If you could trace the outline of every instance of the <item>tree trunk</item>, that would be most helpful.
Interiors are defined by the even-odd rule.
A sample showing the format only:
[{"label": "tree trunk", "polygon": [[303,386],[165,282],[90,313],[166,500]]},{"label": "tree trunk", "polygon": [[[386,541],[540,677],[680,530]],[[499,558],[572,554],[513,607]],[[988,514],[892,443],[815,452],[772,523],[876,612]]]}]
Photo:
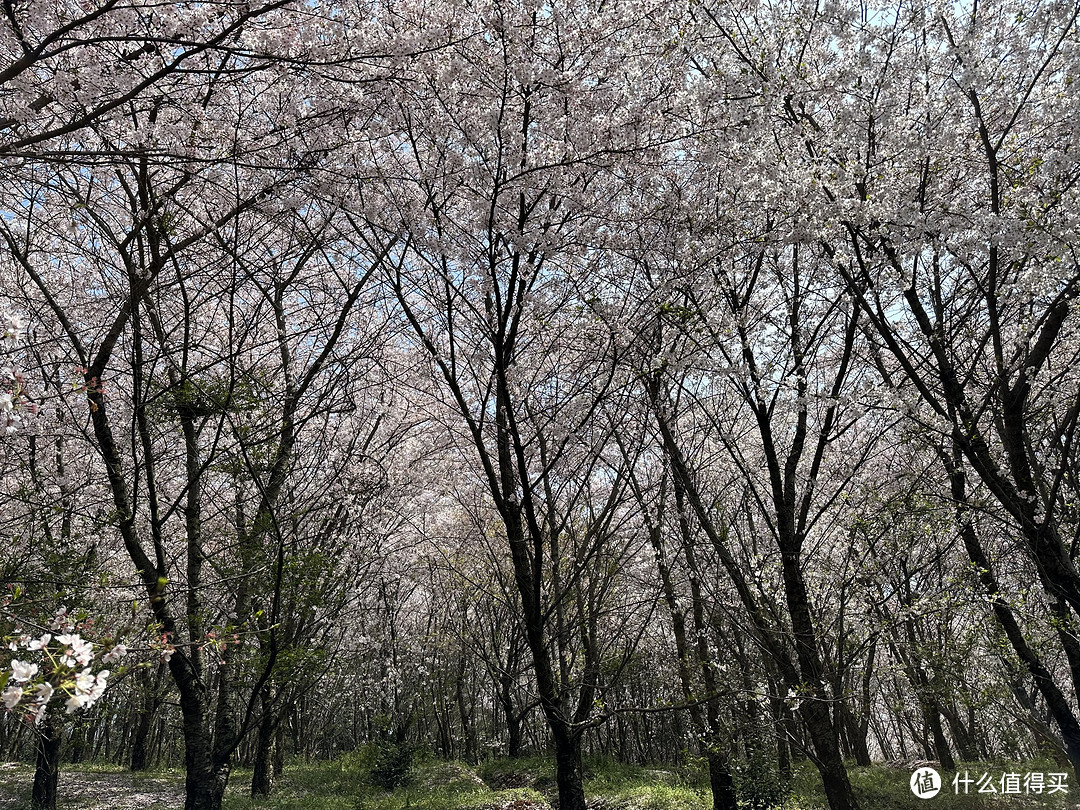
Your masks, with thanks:
[{"label": "tree trunk", "polygon": [[36,765],[31,800],[31,810],[56,810],[61,744],[63,721],[51,709],[46,717],[36,741]]},{"label": "tree trunk", "polygon": [[272,704],[269,694],[269,689],[263,689],[261,697],[261,706],[262,712],[259,722],[255,745],[252,780],[251,785],[251,797],[256,798],[269,796],[273,789],[274,774],[272,760],[273,756],[275,724],[273,715],[270,708]]},{"label": "tree trunk", "polygon": [[[717,529],[704,503],[664,414],[664,407],[658,400],[658,391],[655,386],[650,393],[657,422],[673,470],[702,528],[708,536],[753,622],[760,640],[780,669],[787,688],[804,687],[811,691],[802,702],[801,714],[811,738],[815,754],[813,758],[822,778],[831,810],[858,810],[840,751],[837,730],[828,707],[831,697],[825,687],[825,680],[810,602],[801,568],[801,538],[797,533],[793,504],[786,501],[778,471],[773,477],[778,549],[781,553],[784,591],[791,621],[790,637],[795,649],[798,670],[779,638],[779,633],[763,612],[737,563],[727,549],[724,532]],[[756,409],[771,471],[779,469],[771,439],[771,429],[764,407]]]},{"label": "tree trunk", "polygon": [[158,701],[157,697],[162,670],[159,666],[152,679],[148,669],[137,669],[136,678],[142,693],[141,705],[137,710],[137,719],[132,734],[131,742],[130,771],[145,771],[149,766],[149,740]]},{"label": "tree trunk", "polygon": [[799,543],[781,532],[780,542],[786,599],[791,620],[799,669],[803,683],[810,688],[810,695],[801,701],[800,710],[814,748],[814,761],[820,773],[831,810],[858,810],[859,806],[854,796],[840,750],[837,729],[827,703],[820,654],[812,618],[812,613],[799,561]]},{"label": "tree trunk", "polygon": [[213,759],[211,735],[207,723],[205,701],[201,686],[183,663],[173,665],[180,654],[178,650],[170,663],[180,694],[180,702],[183,721],[186,778],[184,810],[221,810],[222,799],[229,775],[229,767],[216,767]]},{"label": "tree trunk", "polygon": [[[548,723],[554,741],[556,760],[556,778],[559,795],[559,810],[585,810],[581,742],[581,731],[573,727],[560,686],[556,679],[545,632],[543,612],[540,608],[541,574],[530,558],[519,505],[504,502],[504,517],[515,573],[515,579],[522,604],[527,643],[532,653],[541,708]],[[584,684],[578,700],[578,719],[585,719],[592,706],[592,691]]]},{"label": "tree trunk", "polygon": [[140,711],[133,733],[131,745],[130,771],[142,771],[147,769],[149,760],[148,751],[148,743],[153,720],[151,712]]},{"label": "tree trunk", "polygon": [[284,719],[280,717],[275,730],[275,742],[273,747],[272,764],[273,779],[277,780],[282,776],[284,768],[285,742]]},{"label": "tree trunk", "polygon": [[825,794],[831,810],[856,810],[859,806],[854,797],[851,785],[840,752],[835,728],[831,720],[828,707],[820,701],[811,699],[802,701],[800,712],[808,730],[814,749],[814,762],[820,774]]},{"label": "tree trunk", "polygon": [[943,769],[951,771],[956,770],[956,764],[944,733],[939,709],[935,700],[929,699],[924,701],[923,708],[924,718],[931,735],[934,752]]},{"label": "tree trunk", "polygon": [[734,784],[730,769],[730,764],[727,757],[720,751],[710,747],[706,753],[708,763],[713,810],[738,810],[738,806]]},{"label": "tree trunk", "polygon": [[781,721],[777,726],[776,742],[778,771],[783,779],[788,780],[792,779],[792,768],[790,748],[787,737],[784,732],[784,725]]},{"label": "tree trunk", "polygon": [[464,651],[460,657],[455,680],[455,701],[462,729],[463,757],[466,761],[474,763],[478,760],[476,751],[478,744],[473,721],[473,713],[469,708],[467,704],[464,687],[467,661]]},{"label": "tree trunk", "polygon": [[869,728],[869,715],[857,717],[845,707],[842,712],[846,726],[847,736],[854,757],[858,766],[867,767],[871,765],[871,761],[868,744]]},{"label": "tree trunk", "polygon": [[521,756],[522,743],[521,722],[521,717],[513,710],[512,703],[509,703],[505,712],[508,737],[507,746],[507,753],[510,758],[517,758]]},{"label": "tree trunk", "polygon": [[949,727],[953,739],[957,747],[957,752],[962,760],[971,761],[978,759],[978,754],[968,729],[963,722],[955,706],[942,704],[939,707],[943,716]]},{"label": "tree trunk", "polygon": [[861,686],[862,690],[858,717],[844,703],[840,707],[842,713],[847,720],[849,738],[857,765],[868,768],[871,764],[868,743],[870,720],[873,711],[871,695],[871,689],[877,645],[876,635],[871,641],[864,666]]},{"label": "tree trunk", "polygon": [[[706,750],[714,810],[737,810],[737,801],[727,753],[721,749],[718,697],[715,668],[706,635],[708,631],[704,599],[702,594],[693,534],[688,521],[684,493],[677,471],[673,470],[674,493],[676,501],[683,556],[690,572],[691,604],[694,644],[688,638],[685,613],[679,604],[670,568],[666,561],[660,529],[660,515],[649,531],[650,541],[654,549],[664,595],[672,621],[679,663],[680,680],[691,720]],[[703,709],[697,704],[690,663],[693,658],[696,662],[696,671],[700,675],[708,698]]]},{"label": "tree trunk", "polygon": [[583,774],[581,741],[580,734],[564,729],[553,729],[556,760],[556,779],[558,791],[558,804],[556,810],[585,810],[586,806],[583,785]]}]

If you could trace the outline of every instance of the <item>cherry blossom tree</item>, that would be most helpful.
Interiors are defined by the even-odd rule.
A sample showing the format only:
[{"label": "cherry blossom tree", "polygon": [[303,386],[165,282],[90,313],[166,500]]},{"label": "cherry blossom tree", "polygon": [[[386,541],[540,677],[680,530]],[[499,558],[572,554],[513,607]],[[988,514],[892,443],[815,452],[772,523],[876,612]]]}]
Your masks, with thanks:
[{"label": "cherry blossom tree", "polygon": [[[351,261],[335,276],[322,240],[341,202],[314,203],[298,214],[290,199],[310,199],[312,180],[296,172],[286,139],[277,136],[273,161],[268,143],[260,144],[261,156],[279,167],[265,171],[233,161],[231,176],[219,165],[159,162],[144,150],[133,158],[114,153],[113,165],[92,170],[34,167],[11,181],[21,192],[18,216],[4,220],[4,236],[34,318],[57,328],[56,350],[81,376],[77,384],[88,406],[88,438],[101,458],[126,552],[140,577],[177,687],[184,716],[189,807],[218,807],[236,746],[252,726],[252,702],[233,694],[239,644],[224,647],[217,693],[211,695],[202,649],[215,623],[245,625],[255,612],[251,591],[264,544],[278,545],[276,568],[281,573],[284,541],[275,510],[286,479],[292,474],[299,435],[334,407],[332,390],[348,378],[342,371],[366,344],[353,325],[360,295],[370,274]],[[206,519],[207,504],[233,491],[236,505],[245,500],[243,479],[254,488],[254,513],[233,512],[239,575],[221,604],[202,577],[224,527]],[[207,99],[225,106],[175,107],[224,113],[230,105],[271,91],[218,85],[204,90]],[[136,139],[169,111],[160,102],[143,117],[136,112],[127,138]],[[100,120],[93,125],[99,150],[116,149],[107,128]],[[241,133],[255,137],[255,120],[232,120],[234,150]],[[281,402],[280,417],[254,405],[264,395]],[[181,536],[185,566],[173,570],[175,536]],[[235,474],[222,477],[217,468],[232,455]],[[179,586],[184,602],[173,600],[171,582]],[[273,604],[265,615],[277,616],[281,605]],[[325,376],[331,389],[312,386]],[[268,672],[276,661],[272,652],[264,664]],[[125,422],[132,426],[127,440],[120,431]],[[184,87],[169,100],[179,105]]]},{"label": "cherry blossom tree", "polygon": [[599,622],[611,593],[604,560],[619,559],[625,482],[618,454],[609,454],[612,412],[605,405],[617,393],[617,342],[601,321],[590,317],[581,282],[604,257],[588,247],[599,243],[604,228],[597,212],[614,192],[603,177],[622,153],[642,149],[668,133],[653,104],[641,105],[630,94],[635,81],[658,95],[677,86],[661,53],[641,65],[622,62],[625,51],[652,22],[644,9],[596,9],[583,5],[517,9],[496,5],[427,7],[413,24],[453,36],[454,46],[410,63],[394,129],[402,133],[376,157],[386,177],[407,182],[387,184],[388,203],[401,214],[406,240],[389,279],[402,311],[442,383],[478,471],[502,520],[543,713],[554,740],[560,807],[583,809],[581,740],[608,685],[600,667],[606,644]]},{"label": "cherry blossom tree", "polygon": [[[778,117],[801,175],[822,205],[813,227],[822,229],[822,243],[873,332],[880,370],[912,420],[937,444],[963,515],[965,467],[991,492],[1022,537],[1052,614],[1063,629],[1060,640],[1071,667],[1078,658],[1075,637],[1078,580],[1069,545],[1076,526],[1069,503],[1072,439],[1077,406],[1072,375],[1075,341],[1071,302],[1077,291],[1073,214],[1076,165],[1063,151],[1077,102],[1069,87],[1078,12],[1074,5],[1043,9],[961,7],[939,10],[920,7],[858,19],[847,44],[876,68],[862,79],[826,45],[813,51],[817,74],[798,75]],[[1005,611],[995,611],[1054,715],[1075,766],[1080,760],[1076,721],[1068,701]],[[968,528],[962,528],[971,562],[982,567],[987,559]],[[842,25],[842,19],[824,15],[825,26]]]}]

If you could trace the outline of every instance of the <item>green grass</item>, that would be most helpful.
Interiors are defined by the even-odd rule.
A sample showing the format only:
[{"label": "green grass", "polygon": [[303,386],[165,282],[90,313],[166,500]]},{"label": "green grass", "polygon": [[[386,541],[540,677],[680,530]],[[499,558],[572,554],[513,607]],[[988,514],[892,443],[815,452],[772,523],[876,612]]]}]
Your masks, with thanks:
[{"label": "green grass", "polygon": [[479,766],[477,770],[478,775],[488,784],[501,785],[516,782],[532,782],[538,780],[554,780],[555,774],[555,761],[550,757],[531,756],[514,759],[506,758],[491,759]]},{"label": "green grass", "polygon": [[[243,794],[249,782],[247,773],[236,771],[225,804],[226,810],[385,810],[537,810],[548,806],[548,796],[555,792],[554,767],[549,758],[527,758],[516,760],[492,760],[475,770],[459,763],[425,759],[415,765],[409,784],[389,792],[369,784],[365,756],[360,754],[325,763],[298,763],[288,767],[280,785],[272,797],[256,801]],[[597,759],[586,766],[585,788],[587,796],[602,798],[607,807],[629,810],[706,810],[707,792],[700,786],[687,785],[674,771],[653,770]]]},{"label": "green grass", "polygon": [[[290,762],[272,797],[254,801],[249,795],[251,771],[235,768],[224,804],[225,810],[548,810],[556,791],[553,761],[547,757],[493,760],[475,768],[456,762],[445,762],[429,757],[415,760],[408,784],[391,791],[376,787],[370,780],[373,751],[365,749],[330,762]],[[585,793],[598,810],[711,810],[711,799],[705,773],[699,768],[646,768],[603,759],[589,759],[585,766]],[[1061,810],[1080,807],[1080,787],[1068,776],[1069,795],[1008,796],[953,793],[951,772],[942,772],[944,788],[934,799],[922,800],[909,792],[910,771],[882,766],[850,768],[849,775],[864,810]],[[820,780],[814,768],[805,762],[795,772],[786,797],[771,810],[821,810],[827,806]],[[131,774],[108,764],[65,765],[64,770],[102,777],[110,776],[131,786],[133,792],[151,782],[181,784],[184,775],[177,769]],[[1063,768],[1048,762],[1022,763],[975,763],[961,766],[974,778],[986,772],[996,779],[1002,772],[1059,771]],[[25,764],[7,767],[6,779],[0,776],[0,797],[10,801],[27,793],[33,768]],[[738,777],[743,784],[751,784],[756,775],[748,773]]]},{"label": "green grass", "polygon": [[236,774],[225,803],[225,810],[366,810],[476,810],[508,807],[512,810],[526,810],[546,803],[543,794],[529,787],[518,787],[496,790],[484,783],[474,771],[458,763],[428,759],[415,764],[408,784],[391,791],[372,785],[368,779],[369,772],[362,757],[345,757],[329,763],[297,763],[286,768],[286,773],[274,795],[264,800],[253,800],[239,791],[246,791],[250,780]]}]

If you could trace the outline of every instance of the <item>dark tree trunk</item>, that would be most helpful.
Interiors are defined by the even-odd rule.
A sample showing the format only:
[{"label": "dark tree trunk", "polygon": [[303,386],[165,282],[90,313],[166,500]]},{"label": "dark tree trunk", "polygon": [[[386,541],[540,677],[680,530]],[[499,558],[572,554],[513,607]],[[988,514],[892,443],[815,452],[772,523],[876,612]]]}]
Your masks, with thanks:
[{"label": "dark tree trunk", "polygon": [[275,780],[280,779],[283,773],[284,767],[284,763],[285,735],[283,718],[279,718],[275,731],[275,742],[273,747],[272,764],[272,772]]},{"label": "dark tree trunk", "polygon": [[946,705],[942,704],[939,708],[948,725],[959,755],[962,760],[971,761],[978,759],[979,757],[968,729],[963,722],[955,706]]},{"label": "dark tree trunk", "polygon": [[521,756],[522,744],[521,719],[512,709],[506,713],[506,721],[508,737],[507,746],[508,757],[517,758]]},{"label": "dark tree trunk", "polygon": [[956,770],[956,764],[944,732],[941,720],[941,715],[936,701],[929,700],[924,703],[923,711],[926,723],[931,735],[933,750],[943,769],[951,771]]},{"label": "dark tree trunk", "polygon": [[269,693],[269,689],[264,689],[261,696],[262,702],[262,713],[258,725],[253,762],[253,772],[251,786],[251,797],[256,798],[269,796],[273,789],[274,776],[272,763],[274,743],[275,719],[271,709],[272,703]]},{"label": "dark tree trunk", "polygon": [[784,733],[784,726],[781,722],[778,726],[778,732],[776,736],[777,760],[779,774],[786,780],[792,779],[792,768],[790,748],[786,735]]},{"label": "dark tree trunk", "polygon": [[867,767],[871,765],[868,743],[870,727],[870,718],[873,712],[871,694],[872,681],[878,638],[874,637],[871,641],[864,665],[861,686],[861,698],[858,715],[844,703],[839,705],[840,712],[844,719],[848,737],[857,766]]},{"label": "dark tree trunk", "polygon": [[814,751],[814,761],[822,779],[825,794],[831,810],[856,810],[859,806],[855,800],[849,778],[841,756],[835,727],[830,719],[828,707],[817,700],[804,701],[801,706],[801,713],[811,739]]},{"label": "dark tree trunk", "polygon": [[580,735],[564,730],[553,730],[556,760],[556,780],[558,791],[558,810],[585,810],[586,806],[583,785],[583,772],[581,742]]},{"label": "dark tree trunk", "polygon": [[455,685],[455,701],[462,729],[463,757],[467,762],[476,762],[478,743],[473,720],[473,712],[467,704],[464,687],[467,661],[464,652],[460,657]]},{"label": "dark tree trunk", "polygon": [[869,715],[859,718],[844,707],[843,713],[849,744],[857,765],[867,767],[871,765],[871,760],[868,747],[869,725]]},{"label": "dark tree trunk", "polygon": [[157,705],[157,691],[159,687],[162,669],[160,667],[152,679],[149,670],[137,669],[136,678],[142,691],[142,699],[132,733],[131,744],[130,767],[132,771],[146,770],[149,766],[149,741]]},{"label": "dark tree trunk", "polygon": [[149,754],[148,745],[153,719],[152,714],[145,712],[140,712],[133,731],[131,746],[130,771],[142,771],[147,769],[149,765]]},{"label": "dark tree trunk", "polygon": [[[212,743],[207,721],[206,702],[200,685],[183,663],[171,667],[180,692],[180,702],[183,719],[185,764],[185,801],[184,810],[221,810],[222,799],[229,775],[228,763],[223,767],[215,766],[212,749]],[[179,651],[173,655],[172,662],[176,661]]]},{"label": "dark tree trunk", "polygon": [[710,748],[707,753],[713,810],[738,810],[738,806],[734,784],[728,759],[722,752]]},{"label": "dark tree trunk", "polygon": [[813,624],[811,608],[799,561],[800,542],[790,538],[785,541],[781,532],[782,565],[788,608],[791,619],[797,657],[802,682],[810,688],[811,694],[800,703],[800,711],[813,745],[815,763],[820,773],[831,810],[858,810],[859,806],[854,796],[839,746],[838,731],[826,701],[823,674],[816,633]]},{"label": "dark tree trunk", "polygon": [[522,603],[527,643],[532,654],[541,708],[548,723],[555,747],[559,810],[585,810],[580,728],[574,728],[574,720],[584,720],[591,711],[595,684],[591,680],[595,673],[586,678],[577,700],[577,711],[569,713],[565,704],[569,702],[556,676],[549,650],[545,629],[545,620],[540,600],[542,572],[529,557],[530,546],[535,547],[535,536],[526,541],[520,508],[517,504],[503,502],[504,518],[518,590]]},{"label": "dark tree trunk", "polygon": [[[179,692],[183,724],[186,779],[185,810],[220,810],[230,764],[227,757],[216,762],[211,748],[212,739],[207,720],[207,700],[197,646],[193,645],[186,649],[174,651],[169,661],[169,668]],[[161,626],[164,635],[171,639],[180,639],[177,623],[164,593],[168,581],[165,570],[160,570],[147,554],[137,534],[131,497],[120,453],[111,430],[105,398],[101,390],[89,390],[87,396],[91,404],[91,418],[119,517],[118,528],[129,556],[139,573],[149,599],[150,610]],[[187,526],[189,555],[201,561],[198,545],[198,476],[189,476]],[[189,599],[197,600],[197,564],[189,567]],[[189,466],[197,462],[192,435],[184,424]],[[88,371],[85,379],[92,386],[99,371]],[[197,612],[192,610],[189,602],[188,616],[197,616]]]},{"label": "dark tree trunk", "polygon": [[[791,623],[790,638],[795,650],[795,661],[778,637],[782,633],[763,612],[738,565],[727,548],[726,532],[718,529],[704,503],[664,414],[664,407],[658,400],[658,387],[649,393],[654,400],[654,412],[672,468],[700,524],[717,552],[758,632],[758,637],[780,669],[785,685],[791,688],[800,686],[810,691],[802,702],[800,712],[812,742],[814,753],[813,760],[822,778],[831,810],[858,810],[859,806],[852,791],[841,753],[837,726],[828,707],[831,700],[813,620],[813,613],[801,567],[802,535],[798,529],[802,516],[795,515],[794,475],[790,464],[782,470],[772,440],[768,411],[760,401],[755,408],[773,485],[777,545],[780,552],[785,596]],[[803,508],[810,502],[804,497]]]},{"label": "dark tree trunk", "polygon": [[[474,412],[456,363],[446,363],[413,310],[399,273],[393,287],[405,316],[438,367],[471,432],[488,487],[504,526],[517,592],[521,600],[523,625],[535,675],[539,703],[554,741],[560,810],[585,810],[580,736],[593,713],[601,674],[597,615],[589,613],[572,632],[562,610],[571,590],[560,582],[559,571],[566,563],[558,545],[562,526],[553,492],[551,451],[559,459],[564,450],[548,447],[542,430],[534,437],[520,427],[519,418],[532,419],[531,409],[519,400],[511,382],[516,361],[520,322],[531,283],[522,279],[505,286],[494,262],[490,268],[496,297],[506,294],[505,307],[488,295],[485,306],[490,317],[485,338],[490,341],[494,444],[486,435],[487,415]],[[613,497],[584,530],[592,539],[584,557],[572,560],[575,566],[585,566],[602,545],[602,535],[593,536],[594,530],[606,533],[618,500]],[[572,677],[568,663],[572,644],[582,663],[581,677]],[[535,447],[542,460],[534,477],[530,455]],[[516,277],[523,256],[515,252],[512,261]],[[527,217],[522,206],[522,225]]]},{"label": "dark tree trunk", "polygon": [[[684,490],[679,480],[677,471],[673,470],[674,488],[682,547],[682,555],[690,572],[692,636],[697,642],[692,644],[687,632],[687,617],[679,603],[669,566],[666,562],[661,533],[660,515],[649,531],[650,541],[654,549],[664,595],[672,620],[679,663],[680,680],[691,720],[706,750],[714,810],[737,810],[736,792],[730,770],[729,755],[720,746],[726,743],[720,739],[720,720],[714,662],[707,639],[708,626],[697,561],[694,538],[687,516]],[[695,671],[701,678],[708,699],[703,708],[695,699],[694,676],[689,667],[692,660],[696,663]]]},{"label": "dark tree trunk", "polygon": [[62,731],[62,720],[50,710],[38,735],[35,748],[36,752],[35,773],[31,798],[31,810],[56,810]]}]

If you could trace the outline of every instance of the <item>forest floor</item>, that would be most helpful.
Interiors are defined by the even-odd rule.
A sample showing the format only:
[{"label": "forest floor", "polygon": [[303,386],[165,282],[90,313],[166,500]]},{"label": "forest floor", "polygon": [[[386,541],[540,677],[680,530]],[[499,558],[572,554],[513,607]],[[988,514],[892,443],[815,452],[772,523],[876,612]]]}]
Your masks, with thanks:
[{"label": "forest floor", "polygon": [[[225,803],[225,810],[551,810],[555,787],[551,765],[542,759],[496,760],[474,769],[458,763],[427,760],[414,767],[409,783],[390,792],[370,784],[370,756],[348,755],[332,762],[291,765],[271,799],[255,801],[246,795],[251,772],[236,770]],[[962,810],[1080,810],[1080,787],[1067,778],[1068,794],[1000,795],[979,794],[977,781],[984,773],[999,781],[1003,774],[1052,771],[1048,763],[981,764],[965,766],[972,780],[968,795],[955,795],[951,773],[943,774],[943,790],[931,800],[917,798],[909,789],[910,769],[884,766],[852,769],[852,780],[865,810],[924,810],[935,807]],[[700,773],[598,762],[587,768],[586,792],[591,810],[711,810],[710,796]],[[183,806],[183,775],[177,769],[134,774],[109,765],[64,766],[61,773],[59,810],[180,810]],[[737,777],[749,810],[818,810],[826,806],[815,774],[803,769],[782,794],[758,775],[746,774]],[[28,764],[0,763],[0,810],[26,810],[33,773]]]},{"label": "forest floor", "polygon": [[[182,808],[184,800],[183,777],[181,773],[167,771],[135,774],[114,767],[86,766],[62,767],[59,782],[59,807],[65,810],[172,810]],[[33,780],[33,768],[28,764],[0,763],[0,810],[25,810],[29,805],[30,788]]]}]

